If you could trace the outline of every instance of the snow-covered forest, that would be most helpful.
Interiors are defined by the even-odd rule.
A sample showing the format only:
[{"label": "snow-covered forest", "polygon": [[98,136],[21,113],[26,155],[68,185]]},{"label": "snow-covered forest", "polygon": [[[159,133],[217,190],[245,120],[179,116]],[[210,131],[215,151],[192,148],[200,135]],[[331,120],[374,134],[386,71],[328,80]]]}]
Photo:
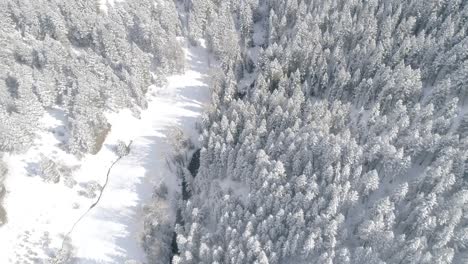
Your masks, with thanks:
[{"label": "snow-covered forest", "polygon": [[180,252],[174,263],[468,263],[468,1],[429,1],[269,0],[223,1],[186,1],[189,12],[189,37],[204,37],[222,65],[213,82],[212,106],[203,120],[200,169],[191,186],[191,197],[182,204],[183,224],[177,227],[177,244]]},{"label": "snow-covered forest", "polygon": [[[0,198],[0,249],[0,259],[14,263],[258,263],[351,263],[468,263],[468,1],[460,0],[117,0],[38,1],[3,0],[0,4],[0,58]],[[43,199],[28,208],[20,194],[25,183],[41,197],[46,189],[58,197]],[[1,249],[25,231],[28,251],[11,247],[11,254]],[[32,231],[25,227],[34,222],[15,223],[22,217],[38,217],[47,219]],[[67,230],[88,206],[90,211],[74,234]],[[51,128],[51,117],[60,126]],[[56,140],[46,141],[50,133]],[[19,213],[31,207],[31,213]]]}]

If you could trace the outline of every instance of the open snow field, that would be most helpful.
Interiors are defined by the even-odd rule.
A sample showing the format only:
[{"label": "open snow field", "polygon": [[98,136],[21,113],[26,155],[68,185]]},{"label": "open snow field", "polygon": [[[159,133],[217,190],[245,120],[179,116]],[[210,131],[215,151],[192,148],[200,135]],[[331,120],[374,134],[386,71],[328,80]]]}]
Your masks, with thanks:
[{"label": "open snow field", "polygon": [[[100,189],[104,184],[109,166],[118,158],[114,151],[117,141],[132,142],[130,153],[115,164],[109,175],[109,181],[98,204],[78,222],[70,235],[75,263],[123,263],[128,260],[145,261],[144,253],[140,245],[139,236],[142,225],[143,205],[151,199],[154,186],[164,181],[169,187],[171,193],[178,189],[178,181],[166,166],[166,159],[171,153],[170,138],[174,127],[182,129],[187,136],[196,137],[195,124],[209,100],[209,91],[207,83],[209,66],[207,50],[202,47],[185,48],[187,64],[185,74],[170,76],[166,87],[150,87],[148,95],[149,107],[141,112],[141,117],[137,118],[128,110],[109,114],[108,119],[112,128],[100,152],[95,155],[88,155],[79,160],[63,151],[59,146],[67,135],[63,129],[65,120],[63,112],[59,109],[52,110],[44,117],[38,137],[33,147],[27,153],[6,156],[5,160],[11,169],[5,183],[7,191],[4,203],[8,216],[8,221],[0,230],[0,263],[48,263],[53,255],[60,249],[64,236],[97,199]],[[46,182],[38,173],[41,154],[66,166],[77,167],[68,178],[62,176],[59,183]],[[93,193],[88,191],[93,184],[98,187]]]}]

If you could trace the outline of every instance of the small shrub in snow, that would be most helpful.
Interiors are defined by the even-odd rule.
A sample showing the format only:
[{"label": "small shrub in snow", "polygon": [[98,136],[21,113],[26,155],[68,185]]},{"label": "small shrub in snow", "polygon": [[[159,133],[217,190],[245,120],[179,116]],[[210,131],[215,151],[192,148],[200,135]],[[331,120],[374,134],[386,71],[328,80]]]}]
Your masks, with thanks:
[{"label": "small shrub in snow", "polygon": [[47,182],[54,183],[58,183],[62,179],[67,187],[71,188],[77,183],[72,177],[73,170],[77,167],[70,167],[65,165],[60,162],[55,161],[49,158],[44,155],[41,155],[41,159],[39,163],[39,175]]},{"label": "small shrub in snow", "polygon": [[61,175],[58,167],[56,163],[52,160],[43,155],[41,155],[41,160],[39,163],[39,169],[40,175],[44,180],[44,181],[52,183],[57,183],[60,181],[60,177]]},{"label": "small shrub in snow", "polygon": [[75,180],[70,176],[68,177],[63,177],[63,182],[65,186],[69,188],[73,188],[77,183],[76,180]]},{"label": "small shrub in snow", "polygon": [[141,119],[141,110],[137,107],[133,107],[131,108],[132,116],[138,119]]},{"label": "small shrub in snow", "polygon": [[73,171],[77,169],[79,167],[77,166],[71,167],[62,165],[60,166],[59,164],[59,170],[61,175],[61,179],[62,179],[65,186],[69,188],[73,188],[77,183],[76,180],[73,179]]},{"label": "small shrub in snow", "polygon": [[129,146],[126,145],[123,141],[119,140],[116,145],[115,150],[118,156],[121,157],[128,155],[130,150]]},{"label": "small shrub in snow", "polygon": [[80,185],[83,189],[78,191],[78,194],[85,197],[90,198],[94,198],[98,195],[95,194],[102,189],[102,186],[95,181],[88,181],[90,182],[80,183]]}]

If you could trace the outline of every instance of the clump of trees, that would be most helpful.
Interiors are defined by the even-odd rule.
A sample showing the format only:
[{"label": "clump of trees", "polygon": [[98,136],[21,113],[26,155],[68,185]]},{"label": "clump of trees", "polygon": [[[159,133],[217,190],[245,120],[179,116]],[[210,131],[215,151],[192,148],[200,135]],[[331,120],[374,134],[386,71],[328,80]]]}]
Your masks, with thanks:
[{"label": "clump of trees", "polygon": [[145,206],[144,229],[141,239],[143,247],[147,255],[149,262],[157,264],[170,263],[171,261],[172,250],[171,245],[173,237],[174,227],[174,217],[169,213],[174,210],[171,209],[172,203],[168,193],[168,188],[164,183],[162,183],[155,189],[152,202]]},{"label": "clump of trees", "polygon": [[464,80],[468,79],[466,46],[468,42],[467,1],[382,1],[277,0],[206,1],[185,1],[189,14],[189,33],[193,38],[204,37],[223,67],[213,82],[212,108],[203,119],[201,163],[198,175],[191,184],[191,196],[181,207],[183,222],[177,229],[177,243],[180,254],[173,259],[175,263],[461,263],[468,261],[468,187],[467,183],[468,149],[467,127],[468,89]]}]

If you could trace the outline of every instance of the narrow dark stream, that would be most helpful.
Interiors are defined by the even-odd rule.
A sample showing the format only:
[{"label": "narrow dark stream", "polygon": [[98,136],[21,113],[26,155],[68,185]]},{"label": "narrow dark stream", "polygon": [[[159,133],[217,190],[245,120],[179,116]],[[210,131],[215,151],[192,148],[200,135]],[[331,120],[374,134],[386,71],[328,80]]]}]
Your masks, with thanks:
[{"label": "narrow dark stream", "polygon": [[189,164],[188,169],[193,177],[195,178],[199,170],[200,164],[200,154],[201,150],[199,149],[197,150],[196,150],[192,156],[192,157]]}]

